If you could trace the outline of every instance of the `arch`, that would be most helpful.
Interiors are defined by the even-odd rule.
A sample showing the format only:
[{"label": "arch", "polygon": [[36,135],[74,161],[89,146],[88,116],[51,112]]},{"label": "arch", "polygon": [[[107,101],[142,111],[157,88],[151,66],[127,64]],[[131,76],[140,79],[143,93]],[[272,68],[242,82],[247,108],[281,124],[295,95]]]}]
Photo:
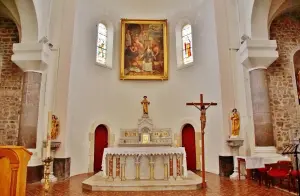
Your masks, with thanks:
[{"label": "arch", "polygon": [[299,9],[300,7],[300,1],[288,0],[273,0],[272,3],[269,14],[269,28],[271,25],[273,20],[277,17],[284,13],[294,11],[292,10]]},{"label": "arch", "polygon": [[192,32],[192,28],[191,24],[187,24],[183,26],[181,32],[182,48],[182,52],[183,64],[186,65],[190,63],[193,63],[193,53],[192,51],[193,47]]},{"label": "arch", "polygon": [[101,125],[105,126],[107,130],[108,134],[107,133],[108,139],[108,147],[112,146],[114,142],[114,134],[111,133],[111,126],[109,122],[110,121],[104,120],[96,120],[92,125],[90,129],[89,136],[89,141],[90,143],[89,148],[89,152],[88,156],[89,164],[88,172],[94,172],[94,155],[95,137],[95,131],[98,126]]},{"label": "arch", "polygon": [[185,118],[180,120],[177,126],[177,133],[174,133],[174,137],[175,143],[177,146],[182,146],[182,131],[185,125],[188,124],[192,125],[195,131],[195,137],[196,155],[196,169],[199,170],[201,169],[201,150],[200,146],[201,141],[200,124],[196,123],[192,118]]},{"label": "arch", "polygon": [[250,31],[251,29],[251,35],[252,39],[259,40],[268,40],[269,38],[268,19],[269,11],[271,6],[271,2],[273,1],[268,1],[254,0],[254,1],[251,13],[251,26]]},{"label": "arch", "polygon": [[[269,28],[272,22],[275,18],[281,14],[296,8],[300,6],[300,2],[299,1],[287,0],[270,0],[266,1],[258,0],[250,0],[246,2],[249,3],[244,7],[247,9],[251,8],[249,9],[251,10],[246,10],[246,35],[247,33],[252,39],[259,40],[268,40],[269,38]],[[250,18],[250,21],[247,19],[248,18]]]},{"label": "arch", "polygon": [[[184,27],[191,27],[191,35],[190,37],[192,41],[192,24],[189,19],[185,18],[183,18],[178,21],[175,28],[176,42],[176,53],[177,65],[177,69],[182,69],[193,65],[194,59],[191,60],[193,61],[187,62],[185,64],[184,59],[183,52],[184,46],[183,35],[183,31]],[[191,53],[193,56],[193,48],[191,48]]]},{"label": "arch", "polygon": [[94,151],[94,172],[98,172],[102,170],[102,159],[104,148],[108,147],[108,131],[105,125],[102,124],[98,126],[97,127],[95,130],[95,134]]},{"label": "arch", "polygon": [[295,52],[293,56],[293,61],[295,74],[295,78],[296,82],[297,90],[298,103],[300,104],[300,50],[299,50]]},{"label": "arch", "polygon": [[196,170],[196,140],[195,131],[194,127],[190,124],[186,124],[183,126],[182,133],[182,147],[185,147],[186,154],[187,160],[187,166],[188,170]]},{"label": "arch", "polygon": [[107,55],[107,44],[108,34],[106,25],[102,24],[104,23],[100,23],[96,26],[98,26],[97,31],[97,54],[96,59],[97,63],[104,65],[106,65]]},{"label": "arch", "polygon": [[31,42],[37,43],[38,39],[38,28],[37,17],[33,0],[15,0],[15,1],[18,11],[20,18],[21,29],[20,34],[21,42],[24,43],[33,43]]},{"label": "arch", "polygon": [[105,26],[106,30],[106,38],[107,36],[106,43],[106,55],[105,62],[98,62],[96,58],[96,64],[106,68],[112,69],[113,65],[113,58],[114,32],[114,28],[113,23],[106,19],[108,17],[104,15],[100,17],[104,19],[100,20],[97,26],[97,53],[98,51],[98,30],[99,24]]}]

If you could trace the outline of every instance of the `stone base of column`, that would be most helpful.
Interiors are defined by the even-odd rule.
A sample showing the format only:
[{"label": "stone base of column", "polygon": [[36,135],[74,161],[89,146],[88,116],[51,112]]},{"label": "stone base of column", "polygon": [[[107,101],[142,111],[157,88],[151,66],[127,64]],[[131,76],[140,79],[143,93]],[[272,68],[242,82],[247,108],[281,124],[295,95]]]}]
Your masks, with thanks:
[{"label": "stone base of column", "polygon": [[264,163],[267,164],[276,163],[277,161],[284,160],[290,160],[290,158],[277,153],[276,150],[277,149],[273,146],[269,146],[265,147],[255,147],[254,152],[252,156],[264,157]]},{"label": "stone base of column", "polygon": [[109,182],[113,182],[114,180],[115,179],[111,176],[108,176],[107,181]]},{"label": "stone base of column", "polygon": [[183,180],[182,176],[176,176],[176,181],[178,181],[179,179],[179,181]]}]

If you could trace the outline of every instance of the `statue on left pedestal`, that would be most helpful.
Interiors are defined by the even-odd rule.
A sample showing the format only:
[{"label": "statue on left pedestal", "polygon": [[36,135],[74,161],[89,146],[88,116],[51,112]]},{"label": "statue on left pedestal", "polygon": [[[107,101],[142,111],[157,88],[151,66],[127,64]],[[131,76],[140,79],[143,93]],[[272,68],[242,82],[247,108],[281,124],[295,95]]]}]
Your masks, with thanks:
[{"label": "statue on left pedestal", "polygon": [[57,116],[56,115],[52,115],[51,130],[51,140],[53,140],[57,139],[58,135],[59,135],[59,121]]},{"label": "statue on left pedestal", "polygon": [[149,115],[148,114],[148,105],[151,103],[147,100],[147,96],[142,97],[144,98],[141,103],[143,106],[143,114]]},{"label": "statue on left pedestal", "polygon": [[231,137],[237,137],[239,136],[240,128],[240,119],[239,114],[236,108],[234,108],[231,113]]}]

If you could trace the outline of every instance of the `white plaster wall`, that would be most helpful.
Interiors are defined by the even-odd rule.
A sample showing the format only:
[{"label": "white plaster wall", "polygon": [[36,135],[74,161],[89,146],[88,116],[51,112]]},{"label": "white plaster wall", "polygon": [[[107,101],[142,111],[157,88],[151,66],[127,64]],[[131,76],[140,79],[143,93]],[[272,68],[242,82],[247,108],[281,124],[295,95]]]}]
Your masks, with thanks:
[{"label": "white plaster wall", "polygon": [[[68,106],[68,117],[67,128],[69,139],[69,150],[71,157],[71,175],[88,172],[89,132],[94,122],[101,118],[110,123],[112,132],[116,135],[115,146],[118,141],[120,128],[136,128],[137,120],[142,114],[141,101],[143,96],[147,95],[151,104],[149,110],[150,117],[154,120],[156,127],[167,128],[172,128],[174,133],[180,133],[182,119],[190,119],[199,124],[199,111],[192,107],[185,106],[185,102],[199,101],[199,94],[203,92],[205,101],[214,101],[220,104],[216,107],[212,107],[208,110],[206,134],[206,161],[207,171],[218,173],[218,157],[224,146],[222,106],[220,91],[220,76],[214,12],[214,1],[206,0],[202,3],[197,0],[166,0],[162,1],[158,0],[149,1],[129,0],[125,1],[119,0],[90,0],[88,4],[85,0],[78,0],[76,10],[71,64]],[[159,19],[168,19],[169,25],[169,81],[119,81],[120,24],[120,18]],[[114,59],[112,70],[100,67],[95,64],[96,34],[96,26],[104,13],[110,17],[115,29]],[[192,22],[195,60],[194,66],[181,70],[176,70],[175,31],[176,22],[182,17],[187,18]]]},{"label": "white plaster wall", "polygon": [[37,19],[38,27],[38,39],[39,41],[42,37],[47,35],[48,21],[51,4],[52,0],[43,1],[39,0],[33,0],[34,5]]}]

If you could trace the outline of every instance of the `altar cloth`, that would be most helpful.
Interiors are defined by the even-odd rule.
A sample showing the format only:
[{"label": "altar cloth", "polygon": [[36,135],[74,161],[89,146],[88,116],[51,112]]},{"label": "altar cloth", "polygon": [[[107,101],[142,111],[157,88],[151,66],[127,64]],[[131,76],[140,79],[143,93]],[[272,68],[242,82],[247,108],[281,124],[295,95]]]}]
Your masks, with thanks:
[{"label": "altar cloth", "polygon": [[183,159],[182,158],[183,176],[187,178],[187,168],[186,155],[185,148],[183,147],[110,147],[104,149],[102,160],[102,166],[103,174],[106,175],[106,156],[109,155],[114,155],[131,156],[138,155],[142,156],[157,155],[174,155],[178,154],[182,155]]},{"label": "altar cloth", "polygon": [[245,165],[246,169],[253,169],[264,168],[265,166],[264,158],[262,157],[258,157],[252,156],[254,157],[246,156],[237,156],[237,158],[241,158],[245,160]]}]

